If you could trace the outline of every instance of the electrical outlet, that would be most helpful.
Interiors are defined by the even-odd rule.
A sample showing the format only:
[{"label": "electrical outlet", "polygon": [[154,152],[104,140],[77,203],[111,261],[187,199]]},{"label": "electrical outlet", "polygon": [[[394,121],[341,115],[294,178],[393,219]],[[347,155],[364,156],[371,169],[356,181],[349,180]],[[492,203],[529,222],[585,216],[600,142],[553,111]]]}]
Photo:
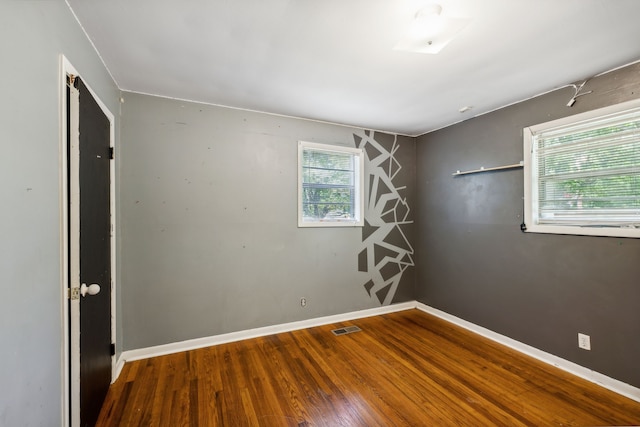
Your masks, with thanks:
[{"label": "electrical outlet", "polygon": [[301,307],[306,307],[307,303],[306,297],[305,299],[304,297],[300,299],[300,303]]},{"label": "electrical outlet", "polygon": [[578,342],[579,348],[581,348],[587,350],[591,350],[590,336],[585,334],[579,333],[578,334]]}]

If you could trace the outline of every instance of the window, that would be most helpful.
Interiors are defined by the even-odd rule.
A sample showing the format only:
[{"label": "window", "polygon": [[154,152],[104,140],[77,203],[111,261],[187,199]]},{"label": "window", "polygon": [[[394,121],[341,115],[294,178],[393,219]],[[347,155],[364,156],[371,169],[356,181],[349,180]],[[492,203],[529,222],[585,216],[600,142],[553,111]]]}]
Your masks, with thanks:
[{"label": "window", "polygon": [[300,141],[298,145],[298,227],[348,226],[363,226],[363,204],[364,200],[363,183],[363,150],[352,148],[312,143]]},{"label": "window", "polygon": [[524,129],[525,203],[525,222],[527,231],[549,233],[633,237],[640,237],[640,99],[554,121]]}]

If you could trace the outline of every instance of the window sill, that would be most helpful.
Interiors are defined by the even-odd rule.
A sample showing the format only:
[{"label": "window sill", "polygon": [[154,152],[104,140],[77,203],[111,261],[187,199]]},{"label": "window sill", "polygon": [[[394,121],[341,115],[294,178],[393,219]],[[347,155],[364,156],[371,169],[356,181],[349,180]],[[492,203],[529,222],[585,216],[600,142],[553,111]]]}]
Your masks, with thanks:
[{"label": "window sill", "polygon": [[316,221],[310,222],[299,222],[298,225],[299,228],[318,228],[325,227],[323,228],[330,227],[363,227],[364,225],[363,221]]},{"label": "window sill", "polygon": [[591,236],[612,237],[635,238],[640,238],[640,228],[608,226],[582,226],[560,225],[545,225],[541,224],[531,225],[527,224],[526,233],[541,233],[552,234],[575,235]]}]

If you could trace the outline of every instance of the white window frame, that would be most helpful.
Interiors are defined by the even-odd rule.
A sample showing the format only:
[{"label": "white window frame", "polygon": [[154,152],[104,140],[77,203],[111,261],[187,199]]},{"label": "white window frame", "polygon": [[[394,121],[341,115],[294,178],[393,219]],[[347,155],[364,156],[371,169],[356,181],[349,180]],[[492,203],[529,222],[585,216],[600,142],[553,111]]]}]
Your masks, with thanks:
[{"label": "white window frame", "polygon": [[587,123],[591,120],[610,115],[614,115],[635,110],[640,110],[640,99],[635,100],[571,116],[529,127],[523,129],[524,151],[524,219],[526,227],[526,232],[559,234],[640,238],[640,228],[630,226],[598,225],[587,224],[579,225],[555,224],[539,224],[538,219],[538,188],[536,184],[538,180],[537,160],[534,148],[535,136],[543,132],[569,125],[575,125],[581,122]]},{"label": "white window frame", "polygon": [[[364,155],[362,149],[333,145],[315,143],[303,141],[298,141],[298,227],[362,227],[364,224]],[[355,196],[354,219],[330,218],[332,219],[309,220],[303,216],[303,152],[307,149],[332,153],[350,154],[354,156],[355,162],[355,177],[356,181],[354,187],[356,192]]]}]

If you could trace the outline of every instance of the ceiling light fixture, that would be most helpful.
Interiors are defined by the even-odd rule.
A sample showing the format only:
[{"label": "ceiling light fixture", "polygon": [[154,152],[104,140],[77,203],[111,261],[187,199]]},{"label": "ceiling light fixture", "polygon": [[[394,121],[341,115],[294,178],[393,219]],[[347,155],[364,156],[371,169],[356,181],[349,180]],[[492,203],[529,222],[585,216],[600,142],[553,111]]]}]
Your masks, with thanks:
[{"label": "ceiling light fixture", "polygon": [[453,18],[442,14],[442,6],[438,4],[431,4],[422,8],[415,13],[414,19],[409,28],[405,33],[403,37],[394,48],[394,50],[435,54],[439,52],[469,23],[470,19],[464,18]]}]

